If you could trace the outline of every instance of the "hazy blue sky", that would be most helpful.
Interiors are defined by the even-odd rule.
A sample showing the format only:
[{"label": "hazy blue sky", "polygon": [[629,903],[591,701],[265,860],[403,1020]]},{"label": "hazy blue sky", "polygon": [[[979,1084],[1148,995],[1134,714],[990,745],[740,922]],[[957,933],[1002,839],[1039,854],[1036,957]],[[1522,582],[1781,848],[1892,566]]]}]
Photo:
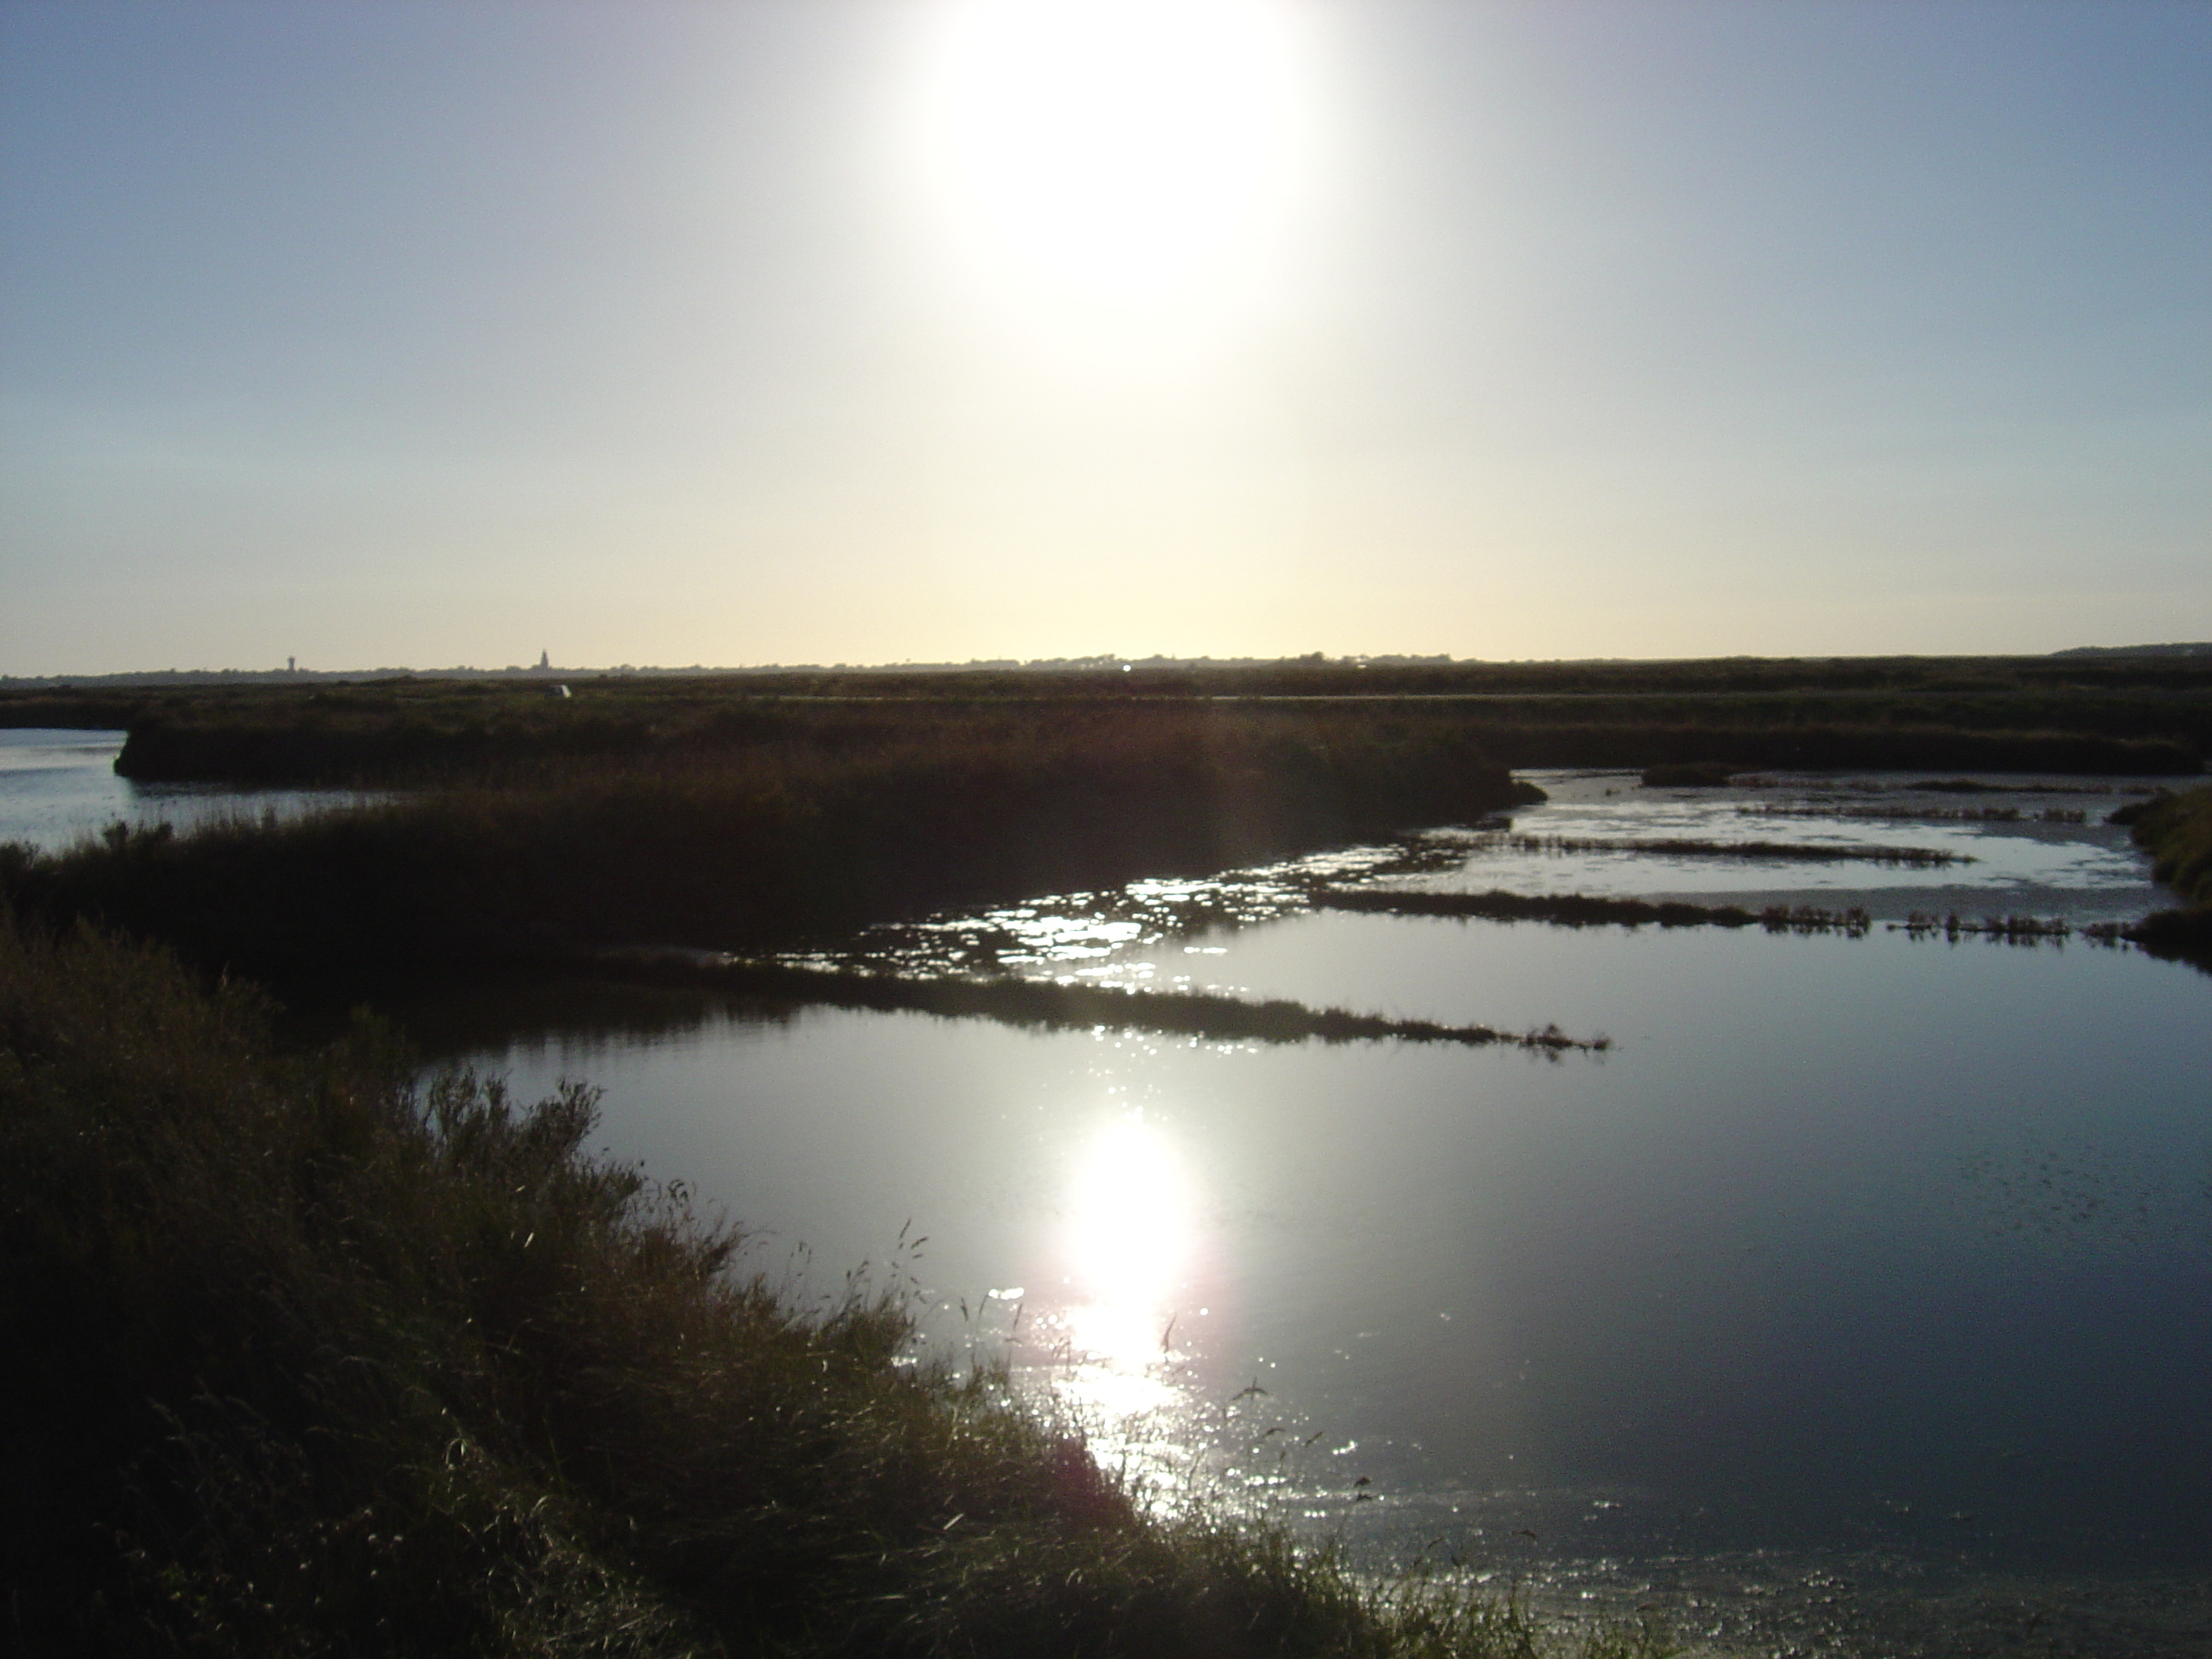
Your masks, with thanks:
[{"label": "hazy blue sky", "polygon": [[1540,3],[0,3],[0,672],[305,665],[860,661],[1089,653],[1436,653],[1492,657],[2034,650],[2212,635],[2212,4],[2180,0]]}]

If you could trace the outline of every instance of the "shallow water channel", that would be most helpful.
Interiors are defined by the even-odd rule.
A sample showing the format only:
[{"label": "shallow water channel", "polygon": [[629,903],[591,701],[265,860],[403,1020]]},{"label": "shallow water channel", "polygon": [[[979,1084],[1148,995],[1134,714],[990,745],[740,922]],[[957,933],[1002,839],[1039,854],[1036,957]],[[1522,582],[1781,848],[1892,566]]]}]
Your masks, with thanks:
[{"label": "shallow water channel", "polygon": [[[2201,1654],[2212,1626],[2212,976],[2123,946],[1914,936],[1885,925],[1919,912],[2130,920],[2160,903],[2124,831],[2102,823],[2130,781],[2052,778],[2041,793],[1922,790],[1911,777],[1779,778],[1716,792],[1642,789],[1632,775],[1534,775],[1553,802],[1405,857],[1382,848],[1209,883],[1158,883],[879,932],[848,959],[915,974],[992,971],[1278,997],[1405,1017],[1611,1036],[1603,1054],[1394,1043],[1220,1043],[1106,1030],[1048,1034],[924,1015],[748,1007],[699,994],[605,988],[407,1012],[419,1036],[534,1095],[571,1076],[604,1087],[605,1146],[751,1229],[755,1267],[830,1297],[864,1261],[878,1283],[909,1277],[931,1307],[923,1353],[1002,1352],[1164,1504],[1192,1497],[1266,1513],[1382,1565],[1425,1553],[1565,1614],[1655,1613],[1699,1652]],[[1313,872],[1347,886],[1605,893],[1868,909],[1863,935],[1508,924],[1311,909]],[[1944,866],[1534,847],[1514,837],[1695,840],[1951,851]]]},{"label": "shallow water channel", "polygon": [[207,824],[243,819],[258,823],[271,816],[285,818],[373,798],[356,791],[282,789],[241,791],[225,786],[183,783],[141,784],[117,776],[112,767],[126,734],[120,731],[0,727],[0,842],[19,842],[57,852],[118,823],[145,829],[166,823],[181,833]]}]

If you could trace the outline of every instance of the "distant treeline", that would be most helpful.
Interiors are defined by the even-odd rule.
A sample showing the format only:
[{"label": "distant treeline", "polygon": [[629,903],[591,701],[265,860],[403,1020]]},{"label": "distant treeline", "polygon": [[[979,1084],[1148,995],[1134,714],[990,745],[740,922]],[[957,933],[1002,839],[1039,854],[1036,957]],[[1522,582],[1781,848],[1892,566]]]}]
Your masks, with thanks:
[{"label": "distant treeline", "polygon": [[1203,873],[1424,824],[1468,822],[1541,793],[1518,784],[1450,722],[1352,720],[1323,710],[1255,713],[1126,705],[980,725],[835,724],[806,744],[776,742],[605,760],[539,755],[526,781],[436,789],[387,804],[283,824],[221,824],[187,836],[124,830],[57,858],[0,848],[0,884],[29,913],[59,921],[80,917],[173,942],[196,961],[281,978],[416,972],[471,963],[543,966],[630,945],[752,949],[839,938],[861,924],[938,908],[1116,885],[1142,875]]}]

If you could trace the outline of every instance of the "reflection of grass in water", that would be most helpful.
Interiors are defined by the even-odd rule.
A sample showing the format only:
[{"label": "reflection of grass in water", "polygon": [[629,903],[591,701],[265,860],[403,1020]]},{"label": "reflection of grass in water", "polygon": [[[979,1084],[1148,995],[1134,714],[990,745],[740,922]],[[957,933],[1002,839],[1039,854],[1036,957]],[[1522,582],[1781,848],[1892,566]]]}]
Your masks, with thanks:
[{"label": "reflection of grass in water", "polygon": [[[0,1404],[19,1426],[0,1534],[10,1569],[9,1629],[26,1651],[136,1656],[176,1652],[649,1656],[1060,1654],[1527,1656],[1543,1637],[1522,1609],[1416,1575],[1377,1587],[1334,1554],[1193,1513],[1148,1520],[1079,1442],[1015,1403],[1002,1366],[962,1371],[913,1362],[909,1296],[857,1277],[842,1296],[809,1306],[741,1269],[738,1236],[696,1218],[684,1194],[588,1155],[594,1100],[580,1085],[529,1107],[466,1075],[415,1092],[387,1039],[364,1027],[333,1049],[285,1059],[270,1048],[258,999],[237,986],[204,994],[160,954],[83,935],[51,945],[0,921],[0,1303],[13,1357],[0,1374]],[[1576,1645],[1589,1655],[1655,1652],[1658,1644],[1636,1633]]]},{"label": "reflection of grass in water", "polygon": [[1604,838],[1559,836],[1511,835],[1487,840],[1482,846],[1553,855],[1569,855],[1595,852],[1799,862],[1868,862],[1885,865],[1935,867],[1976,861],[1972,856],[1941,849],[1857,844],[1818,844],[1760,842],[1732,842],[1683,838]]}]

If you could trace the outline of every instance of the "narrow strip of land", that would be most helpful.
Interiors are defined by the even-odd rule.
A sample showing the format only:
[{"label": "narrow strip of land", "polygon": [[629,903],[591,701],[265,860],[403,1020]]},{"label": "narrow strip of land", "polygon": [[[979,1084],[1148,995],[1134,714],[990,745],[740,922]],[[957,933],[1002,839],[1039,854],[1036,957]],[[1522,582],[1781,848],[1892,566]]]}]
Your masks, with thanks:
[{"label": "narrow strip of land", "polygon": [[[1863,907],[1833,910],[1812,906],[1748,908],[1579,894],[1531,895],[1494,890],[1480,893],[1437,893],[1330,889],[1313,895],[1318,908],[1404,916],[1539,922],[1559,927],[1761,927],[1768,933],[1865,937],[1876,925]],[[2077,936],[2102,945],[2153,944],[2160,935],[2152,924],[2092,923],[2077,926],[2063,918],[1990,915],[1977,918],[1914,912],[1904,921],[1882,923],[1886,930],[1917,939],[1977,937],[2016,944],[2060,943]]]},{"label": "narrow strip of land", "polygon": [[1893,822],[1963,822],[2083,823],[2087,818],[2085,810],[2051,807],[2033,813],[2018,807],[2000,806],[1974,807],[1745,805],[1735,809],[1741,817],[1817,819],[1839,818]]},{"label": "narrow strip of land", "polygon": [[1946,850],[1890,845],[1857,845],[1722,841],[1682,838],[1627,838],[1513,835],[1492,843],[1517,851],[1562,854],[1601,852],[1636,853],[1663,856],[1681,856],[1803,862],[1869,862],[1886,865],[1936,867],[1976,861],[1972,856]]},{"label": "narrow strip of land", "polygon": [[1578,894],[1528,895],[1495,890],[1476,894],[1331,890],[1315,894],[1314,903],[1320,908],[1411,916],[1537,921],[1564,927],[1623,926],[1763,927],[1768,932],[1832,933],[1861,937],[1871,928],[1872,920],[1863,908],[1830,910],[1809,907],[1771,907],[1755,911],[1739,906],[1713,906]]},{"label": "narrow strip of land", "polygon": [[1554,1025],[1517,1032],[1482,1025],[1395,1018],[1280,1000],[1251,1001],[1216,993],[1146,991],[1005,976],[985,980],[876,975],[685,953],[642,952],[611,955],[593,965],[634,976],[701,984],[761,999],[881,1012],[915,1011],[951,1018],[981,1018],[1024,1027],[1054,1030],[1132,1030],[1215,1040],[1292,1043],[1311,1039],[1331,1044],[1381,1041],[1512,1047],[1553,1054],[1611,1048],[1609,1037],[1571,1037]]}]

